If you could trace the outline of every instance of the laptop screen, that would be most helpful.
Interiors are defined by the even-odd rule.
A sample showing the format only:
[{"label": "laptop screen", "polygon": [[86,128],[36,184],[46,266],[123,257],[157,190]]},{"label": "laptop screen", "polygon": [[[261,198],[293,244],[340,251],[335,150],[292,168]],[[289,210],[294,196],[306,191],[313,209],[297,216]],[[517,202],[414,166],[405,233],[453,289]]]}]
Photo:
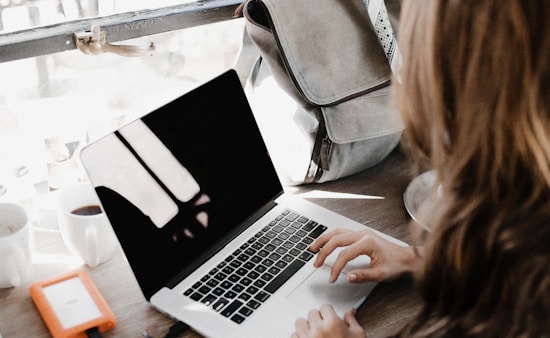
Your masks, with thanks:
[{"label": "laptop screen", "polygon": [[229,70],[218,77],[154,111],[87,146],[81,153],[82,162],[98,195],[145,297],[149,299],[154,293],[183,270],[194,266],[198,257],[212,250],[215,243],[231,232],[256,211],[283,191],[238,78],[234,70]]}]

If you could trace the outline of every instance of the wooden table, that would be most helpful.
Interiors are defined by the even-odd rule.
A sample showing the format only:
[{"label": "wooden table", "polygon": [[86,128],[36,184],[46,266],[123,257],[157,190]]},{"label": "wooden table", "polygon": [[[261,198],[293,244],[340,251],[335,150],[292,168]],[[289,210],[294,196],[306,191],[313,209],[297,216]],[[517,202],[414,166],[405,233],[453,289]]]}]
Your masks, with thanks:
[{"label": "wooden table", "polygon": [[[311,201],[406,242],[410,243],[409,218],[404,207],[402,197],[405,189],[411,178],[408,164],[403,154],[397,149],[380,164],[359,174],[333,182],[300,187],[294,192],[308,197]],[[54,221],[44,222],[34,232],[34,249],[31,279],[26,284],[16,288],[0,289],[0,334],[3,338],[22,337],[50,337],[49,333],[30,298],[28,291],[30,283],[82,267],[80,261],[74,259],[65,248]],[[143,337],[143,332],[147,331],[154,338],[162,337],[174,322],[150,307],[143,297],[127,263],[119,250],[109,261],[91,269],[85,267],[116,315],[118,323],[115,329],[105,333],[103,337]],[[384,337],[397,331],[419,310],[420,302],[410,277],[404,277],[398,280],[378,285],[357,312],[358,319],[367,331],[369,337]],[[319,192],[356,194],[373,198],[310,198]],[[41,216],[45,219],[55,219],[49,210],[41,210]],[[189,330],[181,337],[200,337],[196,332]]]}]

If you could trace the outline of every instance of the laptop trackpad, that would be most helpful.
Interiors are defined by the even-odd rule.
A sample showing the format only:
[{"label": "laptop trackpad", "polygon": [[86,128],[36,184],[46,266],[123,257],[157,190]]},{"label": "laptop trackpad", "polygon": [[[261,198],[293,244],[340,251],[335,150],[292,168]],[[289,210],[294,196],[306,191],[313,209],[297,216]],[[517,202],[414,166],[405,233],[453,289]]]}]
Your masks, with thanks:
[{"label": "laptop trackpad", "polygon": [[310,276],[287,296],[290,301],[308,310],[317,309],[324,304],[331,304],[339,315],[341,315],[350,308],[359,306],[364,299],[374,287],[377,283],[366,283],[354,284],[346,282],[345,274],[342,272],[336,282],[332,284],[328,282],[330,270],[329,266],[324,265],[313,271]]}]

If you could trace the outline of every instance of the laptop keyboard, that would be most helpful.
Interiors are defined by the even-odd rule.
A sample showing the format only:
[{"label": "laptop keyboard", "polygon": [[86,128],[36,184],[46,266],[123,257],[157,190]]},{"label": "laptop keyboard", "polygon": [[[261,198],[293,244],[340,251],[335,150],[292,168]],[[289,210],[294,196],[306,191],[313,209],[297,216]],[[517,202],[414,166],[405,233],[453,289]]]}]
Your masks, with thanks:
[{"label": "laptop keyboard", "polygon": [[239,324],[243,322],[256,310],[292,276],[313,257],[314,253],[309,250],[310,243],[328,228],[290,210],[286,210],[271,222],[199,280],[190,288],[185,291],[184,295],[209,306],[222,315]]}]

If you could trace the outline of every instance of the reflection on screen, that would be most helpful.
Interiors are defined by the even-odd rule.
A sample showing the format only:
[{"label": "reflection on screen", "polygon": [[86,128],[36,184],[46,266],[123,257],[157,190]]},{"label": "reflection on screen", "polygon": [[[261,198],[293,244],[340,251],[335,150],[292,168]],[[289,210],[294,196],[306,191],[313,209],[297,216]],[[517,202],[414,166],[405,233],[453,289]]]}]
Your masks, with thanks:
[{"label": "reflection on screen", "polygon": [[237,76],[229,72],[173,101],[88,147],[82,158],[92,182],[144,294],[148,298],[182,271],[192,269],[198,257],[207,255],[219,240],[224,239],[246,219],[281,192],[282,188]]}]

